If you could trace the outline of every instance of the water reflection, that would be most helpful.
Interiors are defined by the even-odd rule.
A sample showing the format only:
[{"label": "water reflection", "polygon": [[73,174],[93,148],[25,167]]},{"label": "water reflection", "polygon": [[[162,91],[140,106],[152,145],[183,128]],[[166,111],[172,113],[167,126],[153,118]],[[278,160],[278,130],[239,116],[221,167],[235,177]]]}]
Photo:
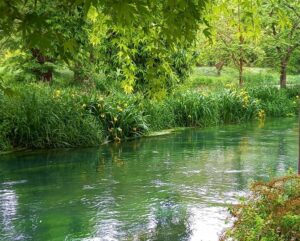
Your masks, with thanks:
[{"label": "water reflection", "polygon": [[95,149],[88,149],[15,154],[0,157],[0,240],[141,240],[217,240],[217,235],[223,231],[226,214],[226,205],[237,202],[237,197],[246,193],[249,179],[266,179],[271,175],[282,175],[289,167],[296,168],[297,150],[296,140],[298,132],[296,120],[288,119],[269,122],[260,128],[257,123],[238,126],[230,126],[200,130],[191,129],[174,135],[143,139],[118,145],[114,144]]},{"label": "water reflection", "polygon": [[0,239],[2,239],[4,233],[5,235],[6,233],[5,238],[11,240],[23,240],[24,238],[23,234],[18,234],[15,228],[14,221],[17,220],[18,197],[16,193],[12,188],[13,185],[18,183],[16,182],[6,182],[1,184],[0,189]]}]

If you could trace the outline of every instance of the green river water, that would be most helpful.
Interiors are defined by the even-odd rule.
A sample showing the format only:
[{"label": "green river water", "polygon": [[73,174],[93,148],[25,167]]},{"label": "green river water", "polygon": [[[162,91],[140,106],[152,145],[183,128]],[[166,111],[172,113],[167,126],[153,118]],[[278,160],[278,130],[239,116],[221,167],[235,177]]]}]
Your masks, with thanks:
[{"label": "green river water", "polygon": [[0,240],[6,241],[15,240],[35,240],[39,241],[56,240],[112,241],[117,240],[159,240],[163,241],[192,240],[215,241],[226,225],[225,220],[228,215],[227,206],[238,201],[238,196],[246,195],[249,180],[267,180],[269,176],[283,175],[289,168],[297,169],[297,146],[298,128],[296,119],[279,119],[266,122],[264,126],[254,123],[203,129],[189,129],[169,135],[147,138],[120,144],[111,144],[97,148],[18,153],[0,156]]}]

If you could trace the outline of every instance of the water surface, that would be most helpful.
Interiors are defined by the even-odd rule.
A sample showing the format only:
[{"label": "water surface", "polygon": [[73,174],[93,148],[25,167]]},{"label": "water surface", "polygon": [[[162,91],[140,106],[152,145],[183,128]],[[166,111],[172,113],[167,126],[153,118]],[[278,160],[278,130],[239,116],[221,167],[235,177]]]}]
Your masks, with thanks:
[{"label": "water surface", "polygon": [[122,240],[159,240],[163,241],[190,240],[215,241],[224,228],[228,204],[236,203],[238,196],[245,195],[250,180],[266,180],[271,176],[283,175],[289,168],[296,169],[298,128],[296,119],[280,119],[267,122],[264,126],[254,123],[204,129],[190,129],[170,135],[143,139],[118,145],[112,144],[95,149],[61,150],[33,153],[22,153],[0,156],[0,240],[99,240],[103,241]]}]

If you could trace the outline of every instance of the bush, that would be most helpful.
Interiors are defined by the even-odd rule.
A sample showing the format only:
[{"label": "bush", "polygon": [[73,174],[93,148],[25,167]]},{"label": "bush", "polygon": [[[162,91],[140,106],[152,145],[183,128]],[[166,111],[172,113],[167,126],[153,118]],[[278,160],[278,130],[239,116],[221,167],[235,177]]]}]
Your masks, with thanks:
[{"label": "bush", "polygon": [[286,177],[278,178],[268,183],[258,182],[253,184],[251,188],[251,193],[247,198],[242,201],[242,204],[231,209],[231,215],[234,220],[233,226],[225,232],[221,240],[255,241],[259,240],[270,241],[300,240],[300,176],[288,176]]}]

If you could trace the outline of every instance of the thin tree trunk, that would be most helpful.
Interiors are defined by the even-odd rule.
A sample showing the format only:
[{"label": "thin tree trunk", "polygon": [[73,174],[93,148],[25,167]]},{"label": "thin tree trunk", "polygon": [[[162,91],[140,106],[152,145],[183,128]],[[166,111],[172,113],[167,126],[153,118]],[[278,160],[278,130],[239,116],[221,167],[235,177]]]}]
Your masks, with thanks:
[{"label": "thin tree trunk", "polygon": [[286,88],[287,80],[286,81],[287,69],[287,65],[286,61],[282,61],[281,63],[280,76],[280,87],[282,88]]},{"label": "thin tree trunk", "polygon": [[239,85],[240,87],[243,86],[243,68],[244,60],[243,56],[244,52],[243,46],[244,42],[244,39],[241,27],[242,20],[241,19],[241,4],[239,0],[238,3],[238,16],[239,22],[238,26],[239,38],[239,58],[238,62],[239,74]]},{"label": "thin tree trunk", "polygon": [[216,64],[215,65],[215,66],[217,70],[217,75],[220,76],[221,74],[222,69],[225,63],[224,61],[221,61]]},{"label": "thin tree trunk", "polygon": [[[300,175],[300,100],[298,100],[299,112],[298,120],[299,122],[298,129],[299,127],[299,138],[298,142],[299,146],[298,152],[299,150],[298,157],[298,175]],[[299,92],[299,97],[300,95],[300,90]]]},{"label": "thin tree trunk", "polygon": [[243,58],[240,58],[239,63],[239,85],[240,87],[243,86],[244,82],[243,81]]}]

